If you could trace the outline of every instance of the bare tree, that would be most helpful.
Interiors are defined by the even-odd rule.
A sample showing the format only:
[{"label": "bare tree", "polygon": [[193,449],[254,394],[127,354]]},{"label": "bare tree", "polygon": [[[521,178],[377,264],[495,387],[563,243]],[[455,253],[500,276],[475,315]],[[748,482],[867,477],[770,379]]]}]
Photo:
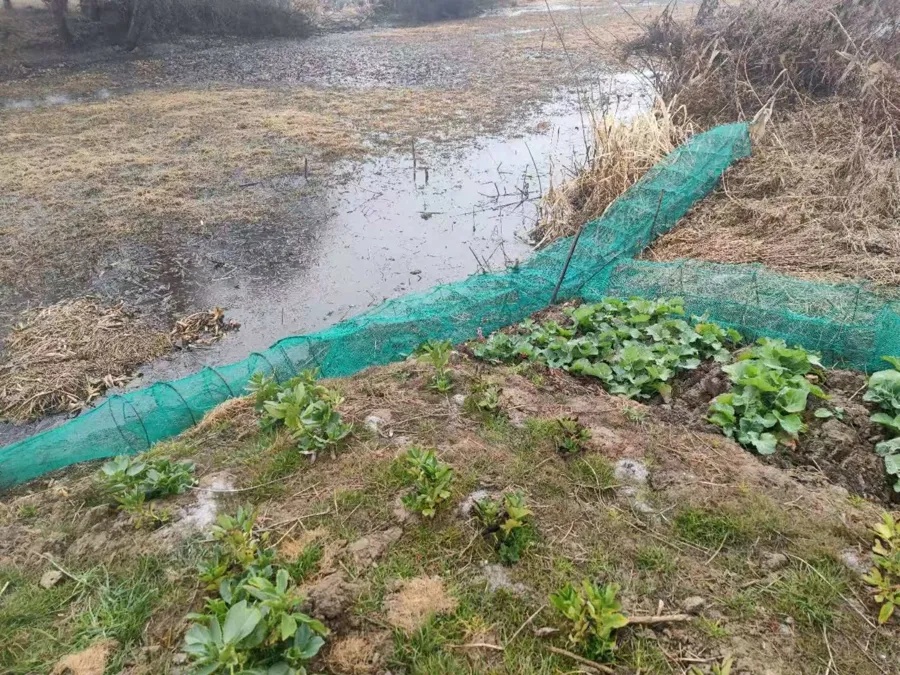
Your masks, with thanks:
[{"label": "bare tree", "polygon": [[129,25],[129,29],[126,37],[125,48],[129,51],[134,50],[138,44],[142,34],[150,21],[151,7],[149,6],[152,0],[134,0],[132,4],[132,12]]},{"label": "bare tree", "polygon": [[11,0],[3,0],[3,6],[5,10],[11,10],[12,8],[12,4]]}]

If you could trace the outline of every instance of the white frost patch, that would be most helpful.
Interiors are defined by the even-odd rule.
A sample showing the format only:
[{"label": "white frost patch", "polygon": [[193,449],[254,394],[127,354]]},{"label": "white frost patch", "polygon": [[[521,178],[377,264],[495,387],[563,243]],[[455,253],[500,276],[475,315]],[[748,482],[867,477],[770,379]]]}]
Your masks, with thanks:
[{"label": "white frost patch", "polygon": [[218,510],[219,492],[226,492],[234,489],[234,484],[230,474],[213,474],[202,479],[198,489],[193,490],[197,498],[195,503],[183,509],[182,516],[175,525],[182,529],[205,529],[214,523]]}]

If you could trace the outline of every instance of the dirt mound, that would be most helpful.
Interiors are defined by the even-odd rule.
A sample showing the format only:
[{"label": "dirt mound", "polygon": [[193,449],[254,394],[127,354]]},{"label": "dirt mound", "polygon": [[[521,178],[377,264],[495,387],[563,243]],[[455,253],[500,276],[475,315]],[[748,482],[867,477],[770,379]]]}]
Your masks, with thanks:
[{"label": "dirt mound", "polygon": [[[331,631],[313,670],[337,673],[374,673],[387,666],[414,672],[492,672],[504,664],[517,672],[572,668],[568,658],[546,648],[567,649],[568,622],[549,606],[548,595],[585,579],[618,585],[618,598],[628,618],[694,612],[681,623],[629,625],[618,631],[614,665],[625,671],[667,673],[699,661],[722,664],[730,654],[738,672],[795,672],[797,663],[832,663],[839,672],[883,675],[899,662],[897,625],[876,626],[877,607],[860,575],[872,566],[870,527],[880,519],[881,505],[831,483],[840,476],[822,462],[834,452],[815,450],[827,435],[838,445],[844,428],[827,422],[811,431],[789,459],[796,466],[807,451],[823,471],[761,460],[705,425],[700,412],[719,385],[713,368],[681,382],[671,404],[631,402],[605,393],[594,382],[533,366],[490,367],[461,355],[452,360],[454,392],[464,398],[489,383],[502,389],[497,413],[478,412],[430,389],[430,367],[411,361],[327,383],[342,393],[341,413],[357,427],[341,452],[308,464],[281,435],[250,424],[246,405],[229,404],[211,414],[216,421],[154,448],[155,455],[194,459],[202,486],[226,470],[235,480],[217,499],[220,512],[232,513],[245,502],[256,507],[259,537],[277,550],[275,561],[294,573],[308,612],[324,620]],[[0,541],[10,544],[0,564],[0,622],[14,627],[0,648],[0,669],[48,673],[81,637],[104,631],[120,639],[107,663],[142,663],[151,652],[159,673],[179,663],[188,612],[201,610],[206,585],[198,580],[196,567],[211,560],[208,531],[173,545],[146,547],[169,530],[179,531],[193,493],[160,504],[173,518],[154,532],[138,530],[97,492],[90,472],[72,468],[50,484],[35,482],[0,501]],[[471,494],[498,494],[518,490],[534,515],[535,538],[516,564],[505,565],[479,526],[474,510],[459,509]],[[408,449],[433,446],[439,459],[455,471],[450,498],[431,519],[396,511],[397,498],[407,490],[403,470]],[[832,408],[843,407],[842,425],[865,437],[852,393],[860,376],[831,372]],[[553,437],[560,417],[575,417],[590,434],[581,451],[562,455]],[[48,556],[70,575],[51,588],[40,587]],[[78,542],[108,532],[105,545],[89,552]],[[363,421],[377,411],[382,421],[374,432]],[[848,456],[871,451],[865,439]],[[37,639],[48,631],[56,640]]]}]

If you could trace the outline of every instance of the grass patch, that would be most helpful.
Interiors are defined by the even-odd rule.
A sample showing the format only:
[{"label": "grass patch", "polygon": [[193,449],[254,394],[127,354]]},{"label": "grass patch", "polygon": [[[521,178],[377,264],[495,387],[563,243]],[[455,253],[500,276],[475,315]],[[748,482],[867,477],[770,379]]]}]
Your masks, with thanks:
[{"label": "grass patch", "polygon": [[840,564],[829,558],[819,558],[809,562],[809,566],[801,563],[785,572],[771,590],[776,610],[792,617],[800,624],[815,628],[832,625],[835,617],[836,610],[847,587],[846,575]]},{"label": "grass patch", "polygon": [[716,548],[723,544],[733,544],[746,540],[747,534],[737,519],[733,516],[698,508],[687,508],[678,513],[674,521],[674,530],[678,537],[688,542],[707,548]]},{"label": "grass patch", "polygon": [[588,455],[579,458],[569,464],[569,472],[577,483],[582,486],[593,488],[601,492],[609,490],[617,485],[613,466],[603,457],[599,455]]},{"label": "grass patch", "polygon": [[669,549],[661,546],[651,545],[647,545],[638,549],[634,557],[635,566],[639,571],[653,573],[661,575],[668,575],[673,573],[677,566],[677,559],[675,554]]},{"label": "grass patch", "polygon": [[108,638],[115,639],[120,646],[108,663],[108,672],[119,672],[131,648],[139,642],[144,627],[154,610],[164,598],[167,586],[161,561],[150,557],[138,559],[130,569],[112,572],[103,567],[96,567],[77,575],[78,581],[67,579],[51,589],[43,589],[35,581],[16,572],[0,572],[0,589],[8,580],[10,584],[0,605],[0,623],[7,633],[0,646],[0,670],[11,675],[48,671],[63,654],[83,649],[97,641]]}]

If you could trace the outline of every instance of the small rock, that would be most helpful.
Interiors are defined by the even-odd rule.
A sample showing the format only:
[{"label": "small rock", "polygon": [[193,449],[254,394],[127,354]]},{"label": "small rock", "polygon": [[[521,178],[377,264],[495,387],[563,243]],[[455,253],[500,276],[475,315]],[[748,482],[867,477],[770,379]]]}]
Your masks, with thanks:
[{"label": "small rock", "polygon": [[761,565],[762,569],[770,572],[778,570],[783,568],[787,565],[789,561],[786,555],[779,553],[768,553],[762,558]]},{"label": "small rock", "polygon": [[111,511],[108,505],[103,504],[87,509],[76,521],[75,525],[79,533],[85,532],[107,519],[110,515]]},{"label": "small rock", "polygon": [[465,396],[462,394],[455,394],[451,399],[454,405],[461,407],[465,404]]},{"label": "small rock", "polygon": [[365,418],[364,422],[364,426],[370,431],[377,434],[380,430],[384,423],[384,421],[381,417],[374,415],[370,415]]},{"label": "small rock", "polygon": [[614,474],[617,480],[633,483],[643,484],[647,482],[649,473],[646,467],[642,462],[632,459],[622,459],[617,462],[614,468]]},{"label": "small rock", "polygon": [[478,489],[468,495],[460,504],[458,508],[459,515],[464,518],[470,517],[477,502],[481,501],[491,496],[491,493],[485,489]]},{"label": "small rock", "polygon": [[528,589],[523,583],[513,583],[509,577],[507,569],[501,565],[482,563],[482,572],[483,578],[487,584],[488,590],[495,592],[502,589],[518,596],[523,596],[528,593]]},{"label": "small rock", "polygon": [[781,623],[779,626],[779,634],[789,637],[793,635],[793,630],[790,625],[788,625],[785,623]]},{"label": "small rock", "polygon": [[176,665],[182,665],[188,663],[188,655],[183,652],[177,652],[172,658],[172,663]]},{"label": "small rock", "polygon": [[64,576],[62,572],[52,569],[45,572],[42,576],[39,583],[42,588],[47,589],[52,588],[61,582]]},{"label": "small rock", "polygon": [[681,603],[683,609],[686,613],[693,614],[698,614],[707,604],[705,599],[699,596],[690,596]]},{"label": "small rock", "polygon": [[850,570],[860,575],[867,574],[870,568],[869,561],[862,556],[856,549],[850,548],[842,551],[839,557],[840,561]]}]

